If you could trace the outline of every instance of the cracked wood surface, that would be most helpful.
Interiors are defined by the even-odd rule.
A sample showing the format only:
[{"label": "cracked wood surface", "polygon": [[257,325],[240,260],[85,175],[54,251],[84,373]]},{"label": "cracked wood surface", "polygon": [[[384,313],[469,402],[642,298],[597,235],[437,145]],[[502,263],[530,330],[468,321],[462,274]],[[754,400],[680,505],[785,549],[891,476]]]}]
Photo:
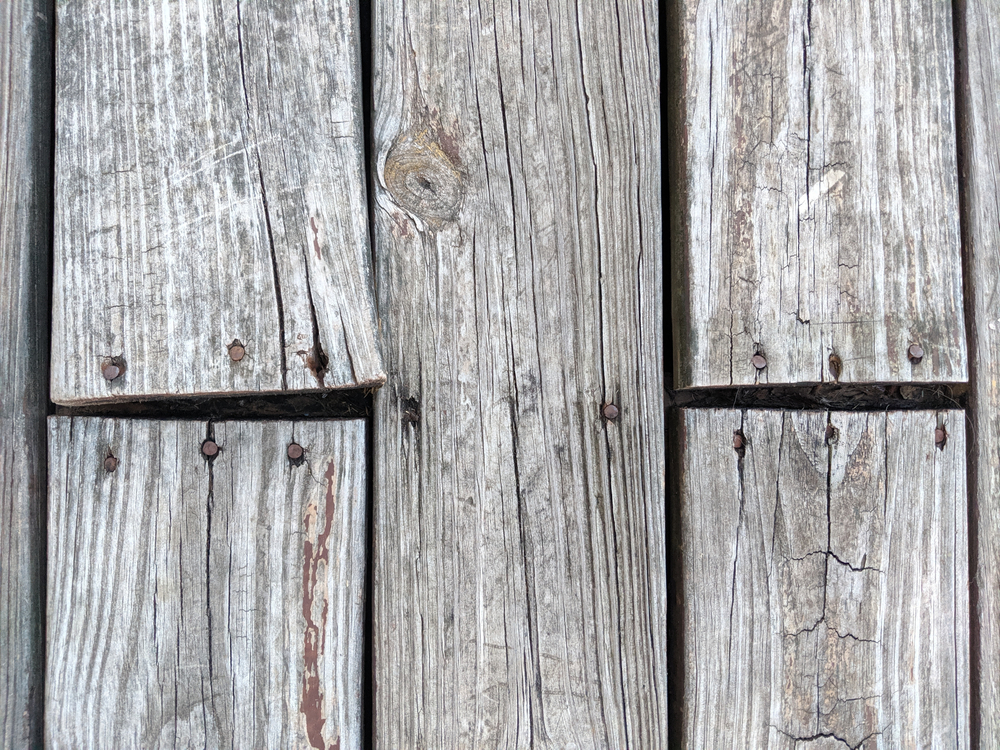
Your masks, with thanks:
[{"label": "cracked wood surface", "polygon": [[[681,736],[683,746],[712,748],[883,747],[969,747],[969,665],[965,466],[965,417],[963,411],[874,413],[683,410],[679,419],[680,472],[679,529],[681,608]],[[936,447],[936,428],[943,423],[948,434],[942,450]],[[742,457],[733,447],[737,430],[746,437]]]},{"label": "cracked wood surface", "polygon": [[[389,377],[375,404],[374,612],[375,740],[378,747],[502,747],[655,748],[666,744],[666,621],[661,240],[657,4],[528,0],[485,7],[469,0],[379,0],[373,4],[374,150],[377,289]],[[619,405],[617,421],[601,418],[605,401]]]},{"label": "cracked wood surface", "polygon": [[51,138],[53,14],[51,3],[38,0],[16,0],[0,3],[0,245],[0,748],[17,749],[41,746],[41,699],[44,645],[43,620],[43,570],[45,487],[45,416],[48,405],[45,383],[48,329],[49,235],[51,224]]},{"label": "cracked wood surface", "polygon": [[[379,385],[384,381],[375,329],[361,123],[357,9],[349,0],[169,1],[158,5],[117,1],[59,3],[57,58],[57,133],[52,375],[52,400],[66,405],[115,398],[292,390]],[[108,362],[124,370],[111,384],[101,376]],[[247,355],[234,362],[229,348],[239,342]]]},{"label": "cracked wood surface", "polygon": [[[218,423],[54,417],[49,422],[50,454],[48,574],[48,642],[45,689],[46,747],[233,747],[358,748],[362,747],[361,686],[367,489],[364,421]],[[200,452],[205,437],[212,437],[222,450],[210,464]],[[293,440],[305,449],[304,460],[294,466],[285,453]],[[104,469],[109,452],[119,461],[113,474]]]},{"label": "cracked wood surface", "polygon": [[959,4],[959,80],[963,82],[964,120],[963,138],[964,152],[964,240],[973,277],[971,288],[975,325],[971,345],[975,356],[972,400],[974,451],[976,485],[969,488],[975,495],[973,539],[977,541],[972,558],[977,561],[974,590],[979,600],[974,609],[974,632],[977,637],[978,679],[974,686],[980,697],[974,706],[980,725],[980,747],[1000,747],[1000,463],[997,458],[996,435],[1000,434],[1000,310],[998,306],[1000,255],[1000,95],[1000,0],[970,0]]},{"label": "cracked wood surface", "polygon": [[[967,380],[958,213],[951,3],[929,0],[847,3],[836,0],[769,0],[757,3],[724,3],[720,0],[683,0],[673,21],[681,44],[671,66],[671,81],[680,95],[670,118],[675,147],[670,160],[676,192],[672,197],[677,387],[830,381],[859,382],[951,382]],[[907,349],[916,342],[926,353],[919,364],[911,364]],[[759,372],[750,361],[758,352],[766,357],[767,367]]]}]

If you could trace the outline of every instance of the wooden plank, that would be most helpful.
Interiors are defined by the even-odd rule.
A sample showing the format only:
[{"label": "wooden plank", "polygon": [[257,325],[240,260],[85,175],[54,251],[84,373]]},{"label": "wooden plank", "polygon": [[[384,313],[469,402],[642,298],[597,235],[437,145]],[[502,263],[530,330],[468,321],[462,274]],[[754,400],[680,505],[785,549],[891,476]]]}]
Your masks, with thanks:
[{"label": "wooden plank", "polygon": [[[374,604],[375,740],[378,747],[663,747],[666,741],[666,681],[662,301],[657,2],[626,3],[523,0],[484,8],[471,0],[380,0],[373,5],[375,226],[378,303],[390,380],[376,398]],[[617,420],[601,417],[605,402],[617,404]]]},{"label": "wooden plank", "polygon": [[[155,5],[118,0],[59,4],[52,399],[68,405],[111,398],[291,390],[380,385],[384,379],[376,340],[363,161],[356,4],[345,0],[190,1]],[[120,375],[109,383],[102,375],[108,364],[118,366]],[[233,361],[234,343],[243,348],[243,359]]]},{"label": "wooden plank", "polygon": [[48,291],[51,212],[52,84],[53,10],[51,2],[27,0],[0,3],[0,167],[0,748],[41,747],[44,588],[43,578],[45,462],[46,364],[48,349]]},{"label": "wooden plank", "polygon": [[[670,120],[674,131],[673,181],[679,188],[672,205],[674,288],[678,290],[675,338],[677,387],[832,381],[965,381],[967,376],[957,191],[951,3],[923,0],[860,3],[820,0],[731,3],[720,0],[684,0],[677,9],[676,30],[681,45],[670,74],[681,103]],[[919,365],[911,362],[908,349],[916,343],[924,353]],[[758,371],[752,357],[762,354],[767,367]]]},{"label": "wooden plank", "polygon": [[[969,747],[969,666],[964,411],[847,413],[686,410],[681,418],[680,537],[682,612],[681,743],[686,747],[793,748],[810,739],[809,747]],[[936,448],[936,429],[943,424],[947,434],[943,449]],[[734,447],[735,432],[744,435],[743,456]]]},{"label": "wooden plank", "polygon": [[974,575],[973,644],[976,669],[973,673],[973,731],[979,733],[977,745],[983,748],[1000,746],[1000,470],[993,436],[1000,432],[1000,314],[997,309],[1000,249],[1000,141],[1000,2],[996,0],[970,0],[956,4],[959,59],[959,80],[964,84],[961,90],[963,201],[963,236],[971,279],[967,293],[974,308],[971,347],[975,355],[972,387],[971,460],[974,468],[971,489],[975,494],[970,517]]},{"label": "wooden plank", "polygon": [[[45,730],[47,747],[362,747],[361,684],[366,536],[365,422],[361,421],[216,423],[55,417],[50,422],[48,605]],[[212,462],[202,455],[201,444],[210,436],[221,449]],[[293,442],[305,449],[304,458],[292,463],[286,451]],[[109,453],[118,461],[113,473],[106,470]]]}]

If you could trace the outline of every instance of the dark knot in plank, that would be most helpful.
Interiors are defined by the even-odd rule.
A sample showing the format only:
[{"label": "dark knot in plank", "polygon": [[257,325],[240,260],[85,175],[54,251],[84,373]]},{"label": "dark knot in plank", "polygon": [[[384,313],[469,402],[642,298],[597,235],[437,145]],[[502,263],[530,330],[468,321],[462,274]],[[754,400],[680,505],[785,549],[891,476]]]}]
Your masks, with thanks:
[{"label": "dark knot in plank", "polygon": [[456,216],[461,205],[464,192],[463,178],[459,169],[430,131],[425,129],[417,132],[402,135],[391,148],[386,158],[384,173],[385,183],[394,200],[402,207],[417,217],[433,224],[453,220]]}]

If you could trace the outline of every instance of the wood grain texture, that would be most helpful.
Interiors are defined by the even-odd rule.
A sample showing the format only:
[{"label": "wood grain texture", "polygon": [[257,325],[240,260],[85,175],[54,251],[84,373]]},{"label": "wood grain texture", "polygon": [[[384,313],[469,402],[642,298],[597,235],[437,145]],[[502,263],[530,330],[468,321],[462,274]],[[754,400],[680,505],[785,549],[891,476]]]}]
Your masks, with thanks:
[{"label": "wood grain texture", "polygon": [[[45,734],[47,747],[230,747],[361,748],[361,683],[366,533],[365,425],[363,421],[218,423],[51,417]],[[222,450],[210,464],[199,446],[211,435]],[[285,453],[293,440],[305,448],[304,461],[294,466]],[[120,462],[112,474],[104,469],[109,451]]]},{"label": "wood grain texture", "polygon": [[0,4],[0,292],[0,748],[41,747],[44,588],[43,573],[45,486],[45,416],[48,404],[46,389],[51,201],[53,9],[51,3],[37,0],[15,0]]},{"label": "wood grain texture", "polygon": [[[666,680],[662,300],[657,11],[655,1],[623,3],[525,0],[485,7],[469,0],[378,0],[373,6],[374,147],[377,292],[389,380],[376,399],[374,592],[375,736],[377,747],[505,747],[654,748],[666,743]],[[617,403],[617,421],[602,419],[603,403]]]},{"label": "wood grain texture", "polygon": [[[681,100],[671,124],[674,136],[672,209],[677,387],[802,382],[965,381],[967,377],[957,186],[951,3],[928,0],[846,3],[835,0],[769,0],[757,3],[687,0],[678,4],[676,24],[681,46],[671,72]],[[920,364],[911,364],[907,349],[916,342],[925,352]],[[750,361],[758,352],[766,357],[767,368],[759,372]]]},{"label": "wood grain texture", "polygon": [[[67,404],[115,398],[380,385],[384,381],[375,329],[361,131],[358,32],[355,3],[344,0],[242,2],[238,0],[174,0],[161,4],[93,0],[59,4],[52,399]],[[101,375],[108,361],[125,371],[109,384]],[[230,359],[230,346],[238,340],[247,353],[239,362]]]},{"label": "wood grain texture", "polygon": [[[683,639],[682,742],[684,747],[743,748],[851,747],[856,748],[969,747],[968,578],[964,411],[875,413],[688,410],[682,415],[680,522]],[[936,428],[943,423],[948,434],[943,450],[936,447]],[[747,439],[743,457],[733,448],[737,430]]]},{"label": "wood grain texture", "polygon": [[980,748],[1000,746],[1000,470],[994,436],[1000,431],[1000,310],[998,306],[1000,271],[1000,135],[1000,2],[996,0],[970,0],[956,4],[960,79],[964,84],[962,92],[963,112],[963,238],[973,281],[968,292],[974,305],[971,347],[974,354],[972,390],[972,453],[975,500],[971,517],[975,542],[972,558],[977,561],[974,590],[978,599],[974,612],[973,631],[977,641],[974,692],[979,697],[974,706]]}]

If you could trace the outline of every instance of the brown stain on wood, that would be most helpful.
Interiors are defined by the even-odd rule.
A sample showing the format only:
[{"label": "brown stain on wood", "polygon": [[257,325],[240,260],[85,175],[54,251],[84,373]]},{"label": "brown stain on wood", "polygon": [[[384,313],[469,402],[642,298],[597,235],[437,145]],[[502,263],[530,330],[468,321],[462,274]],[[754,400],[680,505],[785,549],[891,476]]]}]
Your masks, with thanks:
[{"label": "brown stain on wood", "polygon": [[317,259],[322,260],[321,248],[318,233],[318,228],[315,217],[310,217],[310,224],[313,234],[313,241],[314,249]]},{"label": "brown stain on wood", "polygon": [[[299,709],[306,722],[306,731],[310,745],[318,750],[339,750],[340,743],[339,738],[327,748],[323,736],[323,728],[326,722],[323,712],[323,691],[320,683],[319,668],[320,655],[325,651],[325,633],[329,604],[322,576],[326,573],[329,563],[329,539],[332,527],[335,508],[336,464],[331,460],[324,475],[327,483],[322,531],[318,531],[318,506],[311,501],[307,506],[304,518],[305,534],[303,545],[303,606],[302,613],[306,624],[303,640],[303,672],[302,693]],[[320,622],[315,622],[314,615],[317,595],[322,599]]]}]

